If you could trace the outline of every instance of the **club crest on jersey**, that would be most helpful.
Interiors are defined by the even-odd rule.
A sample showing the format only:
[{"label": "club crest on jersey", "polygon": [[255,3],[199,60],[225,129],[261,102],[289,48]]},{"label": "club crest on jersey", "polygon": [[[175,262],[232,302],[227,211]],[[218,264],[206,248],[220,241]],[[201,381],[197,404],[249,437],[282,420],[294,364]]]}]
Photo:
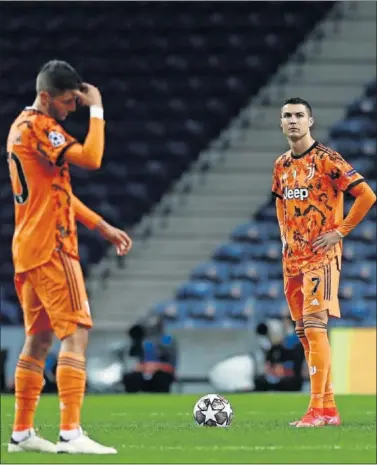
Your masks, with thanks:
[{"label": "club crest on jersey", "polygon": [[55,131],[51,131],[48,135],[49,141],[51,142],[52,146],[56,148],[62,146],[65,142],[66,140],[63,134],[59,132]]},{"label": "club crest on jersey", "polygon": [[309,180],[313,178],[315,174],[315,164],[313,163],[308,165],[308,173],[306,179]]},{"label": "club crest on jersey", "polygon": [[298,188],[290,189],[286,186],[283,192],[283,198],[287,200],[296,199],[304,200],[308,198],[309,196],[309,190],[306,188]]}]

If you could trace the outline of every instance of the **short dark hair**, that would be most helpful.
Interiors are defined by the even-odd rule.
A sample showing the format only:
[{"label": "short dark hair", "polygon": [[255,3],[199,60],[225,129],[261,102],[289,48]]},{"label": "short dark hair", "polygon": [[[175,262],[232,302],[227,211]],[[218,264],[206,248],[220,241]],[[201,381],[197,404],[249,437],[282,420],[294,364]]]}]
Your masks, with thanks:
[{"label": "short dark hair", "polygon": [[304,105],[307,109],[310,117],[311,115],[312,117],[312,108],[310,104],[306,100],[299,97],[291,97],[284,102],[283,105],[284,106],[288,104],[300,104]]},{"label": "short dark hair", "polygon": [[77,72],[71,65],[64,61],[56,60],[51,60],[43,65],[43,66],[38,74],[36,81],[36,89],[37,93],[44,91],[48,92],[51,96],[56,96],[63,93],[68,90],[73,90],[78,89],[82,83],[82,79]]}]

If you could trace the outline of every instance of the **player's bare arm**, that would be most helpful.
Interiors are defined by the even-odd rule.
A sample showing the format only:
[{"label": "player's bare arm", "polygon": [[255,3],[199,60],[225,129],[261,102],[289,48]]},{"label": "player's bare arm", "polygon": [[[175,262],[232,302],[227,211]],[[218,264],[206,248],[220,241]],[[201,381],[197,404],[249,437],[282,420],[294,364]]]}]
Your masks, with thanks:
[{"label": "player's bare arm", "polygon": [[120,229],[116,228],[112,226],[103,219],[97,226],[96,228],[105,239],[115,245],[118,256],[123,256],[129,253],[131,249],[132,245],[132,241],[130,237],[126,233],[126,232]]},{"label": "player's bare arm", "polygon": [[75,219],[91,230],[95,229],[107,240],[116,246],[117,254],[120,256],[127,254],[130,250],[132,246],[132,241],[128,235],[123,231],[110,225],[99,215],[88,207],[73,194],[72,199],[73,207],[75,211]]}]

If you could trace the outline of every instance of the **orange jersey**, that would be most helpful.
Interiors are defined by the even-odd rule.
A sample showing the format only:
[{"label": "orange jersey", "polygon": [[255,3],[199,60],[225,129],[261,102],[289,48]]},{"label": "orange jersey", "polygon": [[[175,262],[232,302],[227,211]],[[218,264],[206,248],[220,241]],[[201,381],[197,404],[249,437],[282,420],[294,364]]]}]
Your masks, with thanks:
[{"label": "orange jersey", "polygon": [[326,253],[320,252],[314,253],[312,249],[312,242],[321,234],[339,227],[343,220],[343,193],[363,181],[363,177],[359,174],[336,152],[317,142],[302,155],[295,156],[289,151],[278,158],[275,163],[272,190],[273,194],[282,200],[283,208],[282,234],[287,244],[283,257],[283,266],[286,276],[293,276],[328,264],[337,255],[341,255],[341,241]]},{"label": "orange jersey", "polygon": [[17,118],[11,127],[7,143],[8,161],[15,205],[15,230],[13,238],[12,249],[15,271],[19,273],[35,268],[49,261],[54,249],[60,249],[74,258],[78,258],[78,252],[77,233],[74,210],[72,204],[72,190],[68,164],[64,159],[64,154],[69,147],[78,142],[72,137],[52,118],[32,108],[26,108]]}]

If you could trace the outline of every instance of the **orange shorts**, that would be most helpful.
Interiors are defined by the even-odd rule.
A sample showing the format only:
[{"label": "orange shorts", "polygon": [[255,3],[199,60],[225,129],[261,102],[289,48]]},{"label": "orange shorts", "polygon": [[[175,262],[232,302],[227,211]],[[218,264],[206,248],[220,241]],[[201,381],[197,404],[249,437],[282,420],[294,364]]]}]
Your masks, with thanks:
[{"label": "orange shorts", "polygon": [[330,263],[321,268],[292,277],[284,277],[284,291],[293,321],[302,320],[304,315],[328,310],[329,316],[340,318],[340,309],[338,297],[338,293],[341,264],[340,257],[335,257]]},{"label": "orange shorts", "polygon": [[78,325],[90,328],[92,327],[92,320],[83,275],[79,261],[72,258],[60,251],[54,251],[50,261],[34,269],[21,273],[15,273],[15,287],[23,310],[26,334],[35,334],[42,331],[52,330],[59,339],[63,339],[73,333]]}]

